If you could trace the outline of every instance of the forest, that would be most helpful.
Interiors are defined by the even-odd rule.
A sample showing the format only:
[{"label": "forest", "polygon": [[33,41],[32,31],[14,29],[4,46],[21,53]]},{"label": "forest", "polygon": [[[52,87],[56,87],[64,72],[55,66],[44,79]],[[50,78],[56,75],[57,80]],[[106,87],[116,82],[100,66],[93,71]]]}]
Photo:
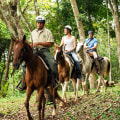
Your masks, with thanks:
[{"label": "forest", "polygon": [[[54,43],[60,45],[62,37],[64,36],[64,27],[69,24],[72,28],[72,35],[76,37],[77,43],[81,41],[83,42],[88,36],[88,31],[90,30],[94,31],[94,36],[98,41],[97,53],[102,56],[110,58],[110,70],[109,75],[104,79],[108,82],[114,82],[114,85],[112,87],[108,86],[108,93],[99,93],[95,96],[92,94],[88,97],[88,96],[81,97],[82,89],[83,88],[79,88],[78,96],[79,96],[77,103],[73,100],[74,96],[73,89],[71,81],[67,90],[67,94],[69,99],[69,105],[66,106],[66,108],[61,107],[61,111],[57,111],[59,115],[54,119],[67,120],[71,119],[76,120],[89,120],[106,119],[113,120],[111,119],[120,120],[120,0],[0,0],[0,119],[5,120],[3,119],[12,120],[26,119],[26,114],[24,104],[26,93],[25,91],[21,92],[15,88],[23,77],[23,70],[24,62],[19,69],[14,71],[12,62],[14,58],[13,49],[13,43],[10,36],[13,36],[17,39],[22,39],[23,35],[26,35],[29,44],[31,33],[36,27],[36,16],[40,15],[44,16],[46,20],[45,27],[51,31],[54,39]],[[30,104],[32,104],[31,107],[32,114],[37,120],[36,109],[34,106],[36,106],[35,99],[36,94],[33,94]],[[47,106],[45,113],[45,119],[51,119],[53,118],[49,115],[51,111],[50,110],[52,107]],[[94,92],[96,88],[90,89],[90,86],[88,82],[88,86],[90,90],[90,93],[95,93]],[[53,56],[54,50],[54,45],[50,49]],[[57,90],[60,95],[62,94],[61,87]],[[96,73],[94,76],[97,81],[98,78]],[[79,108],[79,112],[75,110]],[[60,108],[57,106],[58,110]],[[92,100],[94,101],[92,104]],[[81,107],[79,106],[84,105]]]}]

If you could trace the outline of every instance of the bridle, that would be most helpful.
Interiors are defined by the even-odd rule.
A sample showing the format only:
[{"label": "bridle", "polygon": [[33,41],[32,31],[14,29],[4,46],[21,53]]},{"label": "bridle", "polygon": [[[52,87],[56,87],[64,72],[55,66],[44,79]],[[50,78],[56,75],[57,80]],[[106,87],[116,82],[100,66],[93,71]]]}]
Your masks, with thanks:
[{"label": "bridle", "polygon": [[[24,42],[24,47],[22,48],[23,54],[26,52],[26,48],[29,47],[31,50],[33,52],[32,48],[30,48],[27,43]],[[31,63],[32,63],[36,56],[36,54],[32,53],[34,54],[34,57],[31,59],[33,60],[31,60],[27,63],[25,64],[28,65]],[[25,54],[30,55],[28,53]]]}]

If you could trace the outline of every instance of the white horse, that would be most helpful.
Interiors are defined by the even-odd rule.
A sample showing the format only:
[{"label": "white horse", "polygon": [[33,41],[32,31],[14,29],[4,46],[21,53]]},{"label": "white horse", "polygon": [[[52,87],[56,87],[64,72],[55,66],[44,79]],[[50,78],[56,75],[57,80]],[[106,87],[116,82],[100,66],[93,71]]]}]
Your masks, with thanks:
[{"label": "white horse", "polygon": [[70,79],[71,79],[74,89],[75,101],[77,100],[78,96],[78,92],[79,84],[80,80],[78,79],[77,78],[76,72],[75,71],[72,75],[73,67],[71,64],[70,59],[69,59],[63,54],[62,47],[61,47],[57,45],[55,45],[54,52],[54,58],[58,63],[58,68],[59,78],[59,82],[60,82],[62,86],[62,90],[63,94],[62,97],[65,101],[65,102],[67,101],[66,94],[66,89]]},{"label": "white horse", "polygon": [[[76,50],[77,55],[79,56],[82,61],[82,74],[85,74],[86,76],[85,80],[86,81],[82,82],[83,88],[83,96],[85,93],[85,89],[87,89],[87,92],[88,94],[87,83],[90,73],[94,74],[95,72],[96,74],[96,70],[95,63],[92,67],[92,63],[93,63],[91,58],[87,52],[86,54],[86,49],[84,47],[83,43],[79,42],[77,45]],[[104,88],[104,92],[106,92],[106,83],[105,85],[103,75],[105,74],[106,77],[109,73],[110,69],[110,60],[106,57],[102,57],[105,58],[101,60],[100,68],[101,68],[100,74],[98,74],[98,86],[96,91],[95,94],[99,91],[100,84],[102,81]]]}]

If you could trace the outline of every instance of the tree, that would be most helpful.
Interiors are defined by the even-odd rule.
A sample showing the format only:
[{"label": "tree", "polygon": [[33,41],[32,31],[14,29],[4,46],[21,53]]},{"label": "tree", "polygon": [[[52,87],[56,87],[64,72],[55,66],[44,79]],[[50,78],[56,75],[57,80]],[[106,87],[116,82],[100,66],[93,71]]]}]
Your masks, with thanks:
[{"label": "tree", "polygon": [[17,1],[16,0],[12,0],[9,2],[6,1],[8,0],[0,0],[0,19],[2,19],[2,20],[13,34],[14,36],[15,37],[21,39],[22,38],[24,33],[23,32],[23,31],[19,18],[17,14]]},{"label": "tree", "polygon": [[[12,32],[13,36],[19,39],[22,39],[23,35],[24,35],[23,28],[20,22],[20,19],[17,13],[17,6],[19,10],[22,17],[22,18],[27,25],[29,29],[29,26],[26,21],[21,11],[20,5],[20,1],[19,0],[15,1],[17,0],[12,0],[9,2],[6,0],[0,0],[0,18],[6,25],[11,32]],[[5,77],[3,82],[2,95],[3,96],[5,96],[6,95],[4,91],[4,88],[7,82],[7,79],[9,71],[9,66],[11,54],[13,43],[11,42],[9,51],[7,63],[6,68]]]},{"label": "tree", "polygon": [[[107,14],[107,23],[108,35],[108,43],[109,49],[108,47],[109,51],[109,58],[111,62],[111,51],[110,38],[110,30],[109,17],[109,13],[108,4],[108,0],[106,0],[106,4]],[[110,70],[109,77],[109,79],[110,83],[112,78],[111,77],[111,68]]]},{"label": "tree", "polygon": [[113,4],[112,6],[112,2],[109,0],[108,1],[109,4],[113,15],[115,27],[115,31],[117,43],[117,51],[118,55],[119,67],[120,69],[120,24],[119,19],[118,6],[118,0],[113,0]]},{"label": "tree", "polygon": [[79,33],[80,40],[83,41],[85,40],[85,35],[83,25],[81,20],[79,16],[78,15],[80,14],[78,10],[77,3],[76,5],[76,0],[71,0],[71,3],[74,14],[77,25],[77,26]]},{"label": "tree", "polygon": [[[9,72],[9,67],[11,55],[12,51],[11,53],[13,45],[13,41],[11,40],[10,46],[9,49],[8,58],[7,62],[5,75],[2,86],[3,86],[1,92],[1,94],[3,97],[6,96],[4,89],[5,85],[6,85]],[[8,86],[7,87],[8,89]]]}]

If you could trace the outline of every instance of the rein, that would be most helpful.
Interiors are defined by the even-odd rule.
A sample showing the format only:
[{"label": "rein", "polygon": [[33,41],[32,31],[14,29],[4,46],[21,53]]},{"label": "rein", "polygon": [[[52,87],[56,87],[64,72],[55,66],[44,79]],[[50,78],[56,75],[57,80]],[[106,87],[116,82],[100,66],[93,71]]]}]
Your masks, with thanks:
[{"label": "rein", "polygon": [[33,62],[34,58],[35,60],[36,55],[34,53],[34,56],[31,61],[30,61],[27,63],[25,64],[28,65]]}]

